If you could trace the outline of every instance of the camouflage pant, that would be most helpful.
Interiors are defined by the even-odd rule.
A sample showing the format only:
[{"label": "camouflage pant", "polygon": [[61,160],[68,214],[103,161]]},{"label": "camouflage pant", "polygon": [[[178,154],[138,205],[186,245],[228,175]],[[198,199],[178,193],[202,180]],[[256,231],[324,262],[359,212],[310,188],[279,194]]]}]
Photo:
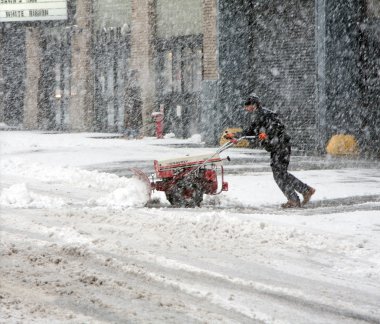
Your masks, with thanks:
[{"label": "camouflage pant", "polygon": [[273,174],[274,179],[281,190],[288,200],[300,201],[296,192],[303,194],[311,188],[287,171],[290,159],[291,152],[291,148],[289,144],[289,146],[282,147],[274,152],[271,152],[271,166]]}]

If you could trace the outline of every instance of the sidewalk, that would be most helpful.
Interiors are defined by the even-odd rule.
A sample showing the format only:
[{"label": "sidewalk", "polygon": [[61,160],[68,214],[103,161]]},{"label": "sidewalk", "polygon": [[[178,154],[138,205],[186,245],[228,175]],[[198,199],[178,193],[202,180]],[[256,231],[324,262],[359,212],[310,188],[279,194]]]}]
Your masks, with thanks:
[{"label": "sidewalk", "polygon": [[[297,171],[304,170],[319,170],[340,169],[355,168],[353,169],[367,168],[371,169],[375,168],[380,170],[380,161],[376,160],[366,160],[362,158],[346,156],[337,157],[326,155],[321,156],[311,155],[302,155],[296,151],[292,153],[290,161],[289,170]],[[270,164],[270,153],[263,150],[255,149],[231,149],[224,155],[230,155],[231,161],[226,163],[225,169],[229,172],[235,173],[242,172],[262,172],[271,171]]]}]

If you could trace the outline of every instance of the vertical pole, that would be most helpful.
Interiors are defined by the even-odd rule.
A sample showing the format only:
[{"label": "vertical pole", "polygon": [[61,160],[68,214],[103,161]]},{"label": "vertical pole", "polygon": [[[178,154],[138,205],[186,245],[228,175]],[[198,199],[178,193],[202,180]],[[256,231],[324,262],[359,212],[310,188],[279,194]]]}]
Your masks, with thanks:
[{"label": "vertical pole", "polygon": [[317,123],[318,149],[321,153],[323,151],[328,138],[327,115],[326,81],[326,17],[326,0],[315,0],[316,32],[316,52],[317,74],[317,92],[316,96],[317,100],[316,106],[317,110]]},{"label": "vertical pole", "polygon": [[39,92],[39,87],[41,75],[41,59],[40,36],[40,29],[36,27],[31,27],[26,29],[26,71],[25,90],[24,107],[23,124],[26,129],[36,129],[39,127],[38,122],[38,115],[39,109],[38,104],[39,100],[38,96]]}]

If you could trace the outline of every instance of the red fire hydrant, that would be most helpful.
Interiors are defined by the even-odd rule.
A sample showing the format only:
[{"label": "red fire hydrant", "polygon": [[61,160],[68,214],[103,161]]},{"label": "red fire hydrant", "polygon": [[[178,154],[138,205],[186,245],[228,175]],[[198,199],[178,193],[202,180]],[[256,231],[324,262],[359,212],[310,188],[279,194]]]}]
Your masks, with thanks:
[{"label": "red fire hydrant", "polygon": [[156,135],[156,136],[158,139],[162,139],[163,138],[164,126],[164,111],[162,105],[159,112],[153,112],[152,115],[155,121]]}]

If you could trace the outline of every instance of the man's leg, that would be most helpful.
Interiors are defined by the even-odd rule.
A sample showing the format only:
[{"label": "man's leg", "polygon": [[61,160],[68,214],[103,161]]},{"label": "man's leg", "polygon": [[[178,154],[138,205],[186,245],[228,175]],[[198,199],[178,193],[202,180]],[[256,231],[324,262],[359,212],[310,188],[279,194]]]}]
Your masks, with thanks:
[{"label": "man's leg", "polygon": [[302,194],[305,194],[311,187],[304,183],[300,180],[290,173],[288,173],[288,182],[291,183],[292,183],[292,187],[298,192]]},{"label": "man's leg", "polygon": [[272,159],[271,165],[280,166],[282,175],[281,176],[283,184],[282,185],[287,192],[287,194],[284,193],[287,197],[292,196],[294,200],[295,194],[297,197],[297,201],[299,201],[298,195],[293,191],[296,191],[302,194],[304,199],[303,200],[302,205],[307,204],[316,190],[303,182],[287,171],[288,166],[290,160],[291,148],[292,147],[288,146],[271,155]]},{"label": "man's leg", "polygon": [[273,174],[274,179],[280,189],[287,198],[289,203],[289,201],[296,203],[294,204],[299,204],[300,202],[299,198],[296,192],[294,187],[293,178],[288,175],[287,169],[289,164],[290,150],[286,148],[287,149],[276,152],[271,153],[271,166]]}]

